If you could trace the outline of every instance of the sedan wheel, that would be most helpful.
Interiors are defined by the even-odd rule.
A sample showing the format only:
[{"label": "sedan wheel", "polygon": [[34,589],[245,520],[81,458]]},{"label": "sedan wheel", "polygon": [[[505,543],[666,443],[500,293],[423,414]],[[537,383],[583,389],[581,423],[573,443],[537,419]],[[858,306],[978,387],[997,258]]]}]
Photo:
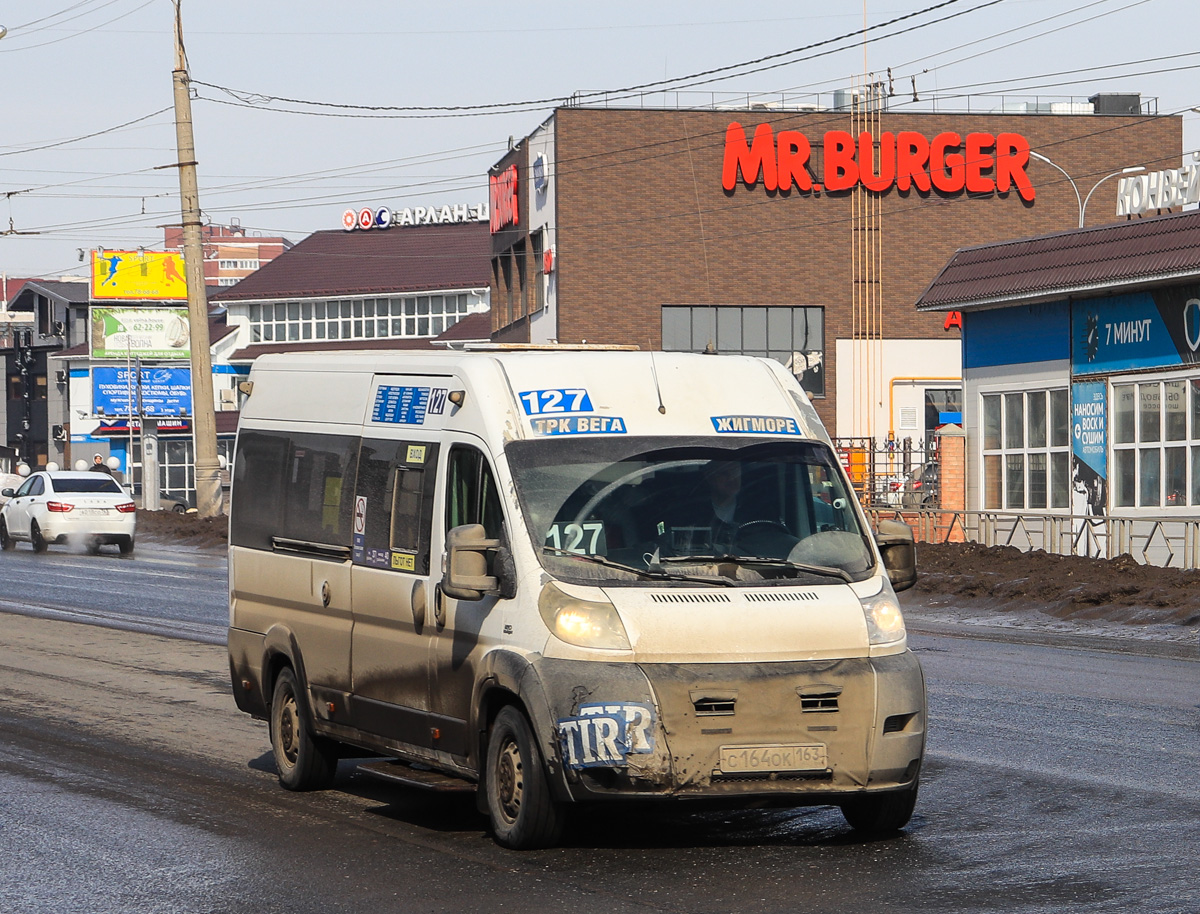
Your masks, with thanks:
[{"label": "sedan wheel", "polygon": [[6,522],[0,519],[0,549],[7,551],[14,550],[16,543],[9,534]]},{"label": "sedan wheel", "polygon": [[33,550],[37,553],[42,553],[47,552],[48,544],[40,529],[36,521],[31,521],[31,539]]}]

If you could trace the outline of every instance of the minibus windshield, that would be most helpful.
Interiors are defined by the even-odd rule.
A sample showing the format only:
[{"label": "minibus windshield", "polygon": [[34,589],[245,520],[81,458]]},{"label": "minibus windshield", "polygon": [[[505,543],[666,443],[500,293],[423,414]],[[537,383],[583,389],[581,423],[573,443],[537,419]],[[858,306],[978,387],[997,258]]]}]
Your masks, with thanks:
[{"label": "minibus windshield", "polygon": [[510,442],[505,452],[542,567],[560,579],[582,583],[664,580],[724,585],[770,581],[853,581],[871,575],[875,560],[853,501],[829,447],[819,442],[751,439],[724,440],[600,436]]}]

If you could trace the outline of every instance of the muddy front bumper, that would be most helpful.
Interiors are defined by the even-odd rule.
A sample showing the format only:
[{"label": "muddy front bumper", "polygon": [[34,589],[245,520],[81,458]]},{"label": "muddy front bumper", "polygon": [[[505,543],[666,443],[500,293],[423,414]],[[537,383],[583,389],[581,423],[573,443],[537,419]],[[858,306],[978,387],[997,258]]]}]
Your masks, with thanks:
[{"label": "muddy front bumper", "polygon": [[887,657],[777,663],[670,664],[605,664],[544,660],[534,665],[551,717],[539,732],[552,734],[543,747],[559,798],[579,801],[627,798],[751,799],[795,803],[834,802],[859,793],[900,789],[916,779],[924,752],[926,709],[923,675],[917,659],[908,651]]}]

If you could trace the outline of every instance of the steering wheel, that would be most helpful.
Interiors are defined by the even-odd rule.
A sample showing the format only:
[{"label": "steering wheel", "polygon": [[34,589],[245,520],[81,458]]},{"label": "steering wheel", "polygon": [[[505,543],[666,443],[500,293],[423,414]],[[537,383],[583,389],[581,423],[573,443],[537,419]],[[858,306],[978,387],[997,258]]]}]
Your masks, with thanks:
[{"label": "steering wheel", "polygon": [[[746,545],[746,535],[749,531],[749,538],[753,541],[757,540],[760,545],[750,550],[762,555],[785,556],[798,541],[785,524],[775,519],[759,518],[742,523],[734,533],[733,542],[735,546]],[[778,539],[782,536],[783,540]]]}]

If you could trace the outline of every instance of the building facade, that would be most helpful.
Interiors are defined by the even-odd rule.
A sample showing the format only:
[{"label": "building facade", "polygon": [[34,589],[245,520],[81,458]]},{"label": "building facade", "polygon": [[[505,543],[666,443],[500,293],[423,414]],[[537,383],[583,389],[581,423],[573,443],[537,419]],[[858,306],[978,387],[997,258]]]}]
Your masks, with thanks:
[{"label": "building facade", "polygon": [[496,341],[630,343],[653,349],[741,352],[777,358],[800,378],[826,424],[840,437],[926,439],[939,424],[961,412],[962,382],[958,317],[914,310],[913,304],[954,250],[966,245],[1075,227],[1085,208],[1088,225],[1116,219],[1116,178],[1126,167],[1178,161],[1182,144],[1181,118],[1138,114],[1139,104],[1123,105],[1122,114],[1102,115],[1104,96],[1066,110],[1085,113],[910,113],[844,110],[683,110],[560,108],[490,169],[493,331]]},{"label": "building facade", "polygon": [[[201,227],[205,284],[222,288],[232,286],[291,248],[293,243],[280,236],[251,235],[238,224],[227,226],[208,224]],[[164,244],[167,250],[183,252],[183,235],[181,226],[166,226],[164,230]]]},{"label": "building facade", "polygon": [[961,312],[963,327],[964,426],[967,433],[967,508],[974,511],[1136,518],[1194,516],[1200,503],[1200,211],[1194,211],[965,249],[956,253],[922,296],[917,308],[925,313]]}]

